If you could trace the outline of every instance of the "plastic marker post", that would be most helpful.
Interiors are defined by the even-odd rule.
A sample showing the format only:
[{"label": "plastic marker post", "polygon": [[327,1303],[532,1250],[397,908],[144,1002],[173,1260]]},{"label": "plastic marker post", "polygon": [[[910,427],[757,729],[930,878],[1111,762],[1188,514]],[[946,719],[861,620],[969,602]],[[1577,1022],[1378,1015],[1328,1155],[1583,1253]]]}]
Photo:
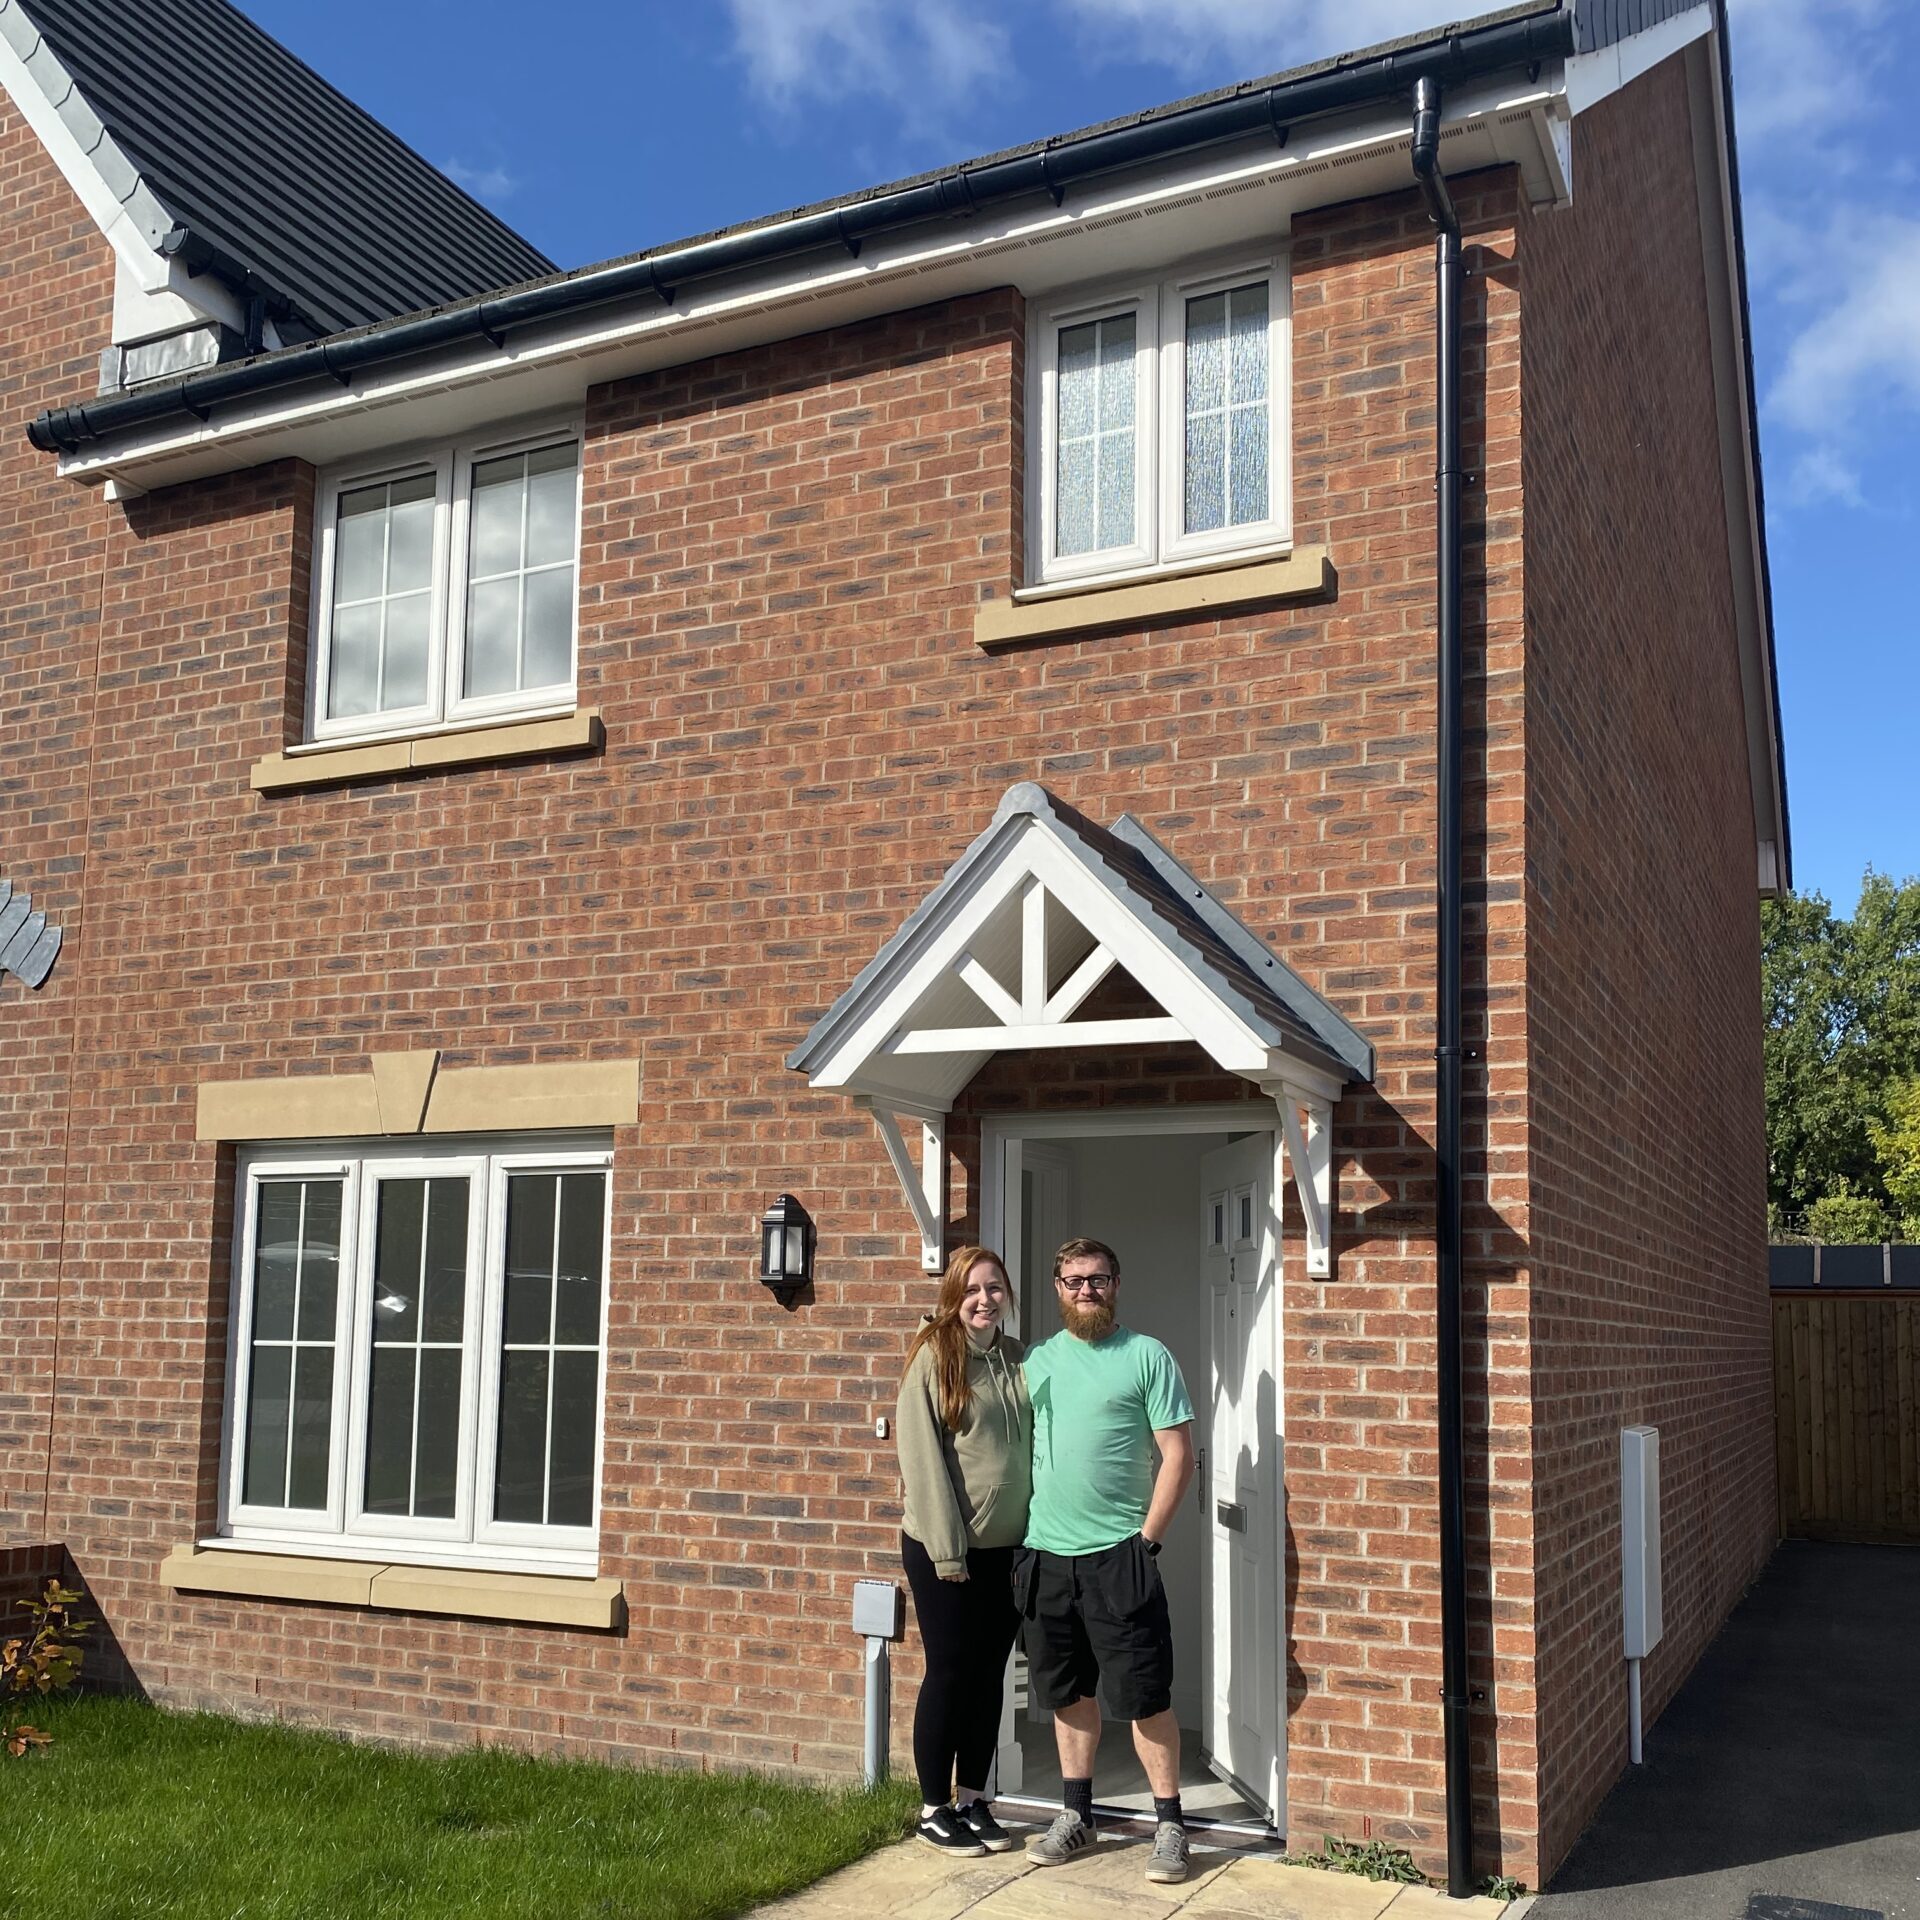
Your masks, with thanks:
[{"label": "plastic marker post", "polygon": [[890,1682],[890,1643],[904,1638],[904,1596],[896,1583],[858,1579],[854,1584],[852,1627],[865,1638],[865,1710],[863,1775],[868,1787],[885,1781],[889,1771]]}]

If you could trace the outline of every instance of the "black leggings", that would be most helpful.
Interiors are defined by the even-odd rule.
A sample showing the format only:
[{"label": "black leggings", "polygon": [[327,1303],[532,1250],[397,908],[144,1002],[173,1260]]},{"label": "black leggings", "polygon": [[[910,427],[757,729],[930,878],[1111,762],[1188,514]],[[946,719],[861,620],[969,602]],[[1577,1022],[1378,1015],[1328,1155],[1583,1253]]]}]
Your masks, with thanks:
[{"label": "black leggings", "polygon": [[925,1654],[926,1671],[914,1713],[914,1758],[924,1804],[947,1804],[957,1784],[984,1789],[995,1754],[1003,1697],[1003,1674],[1019,1623],[1010,1588],[1013,1548],[973,1549],[967,1553],[968,1580],[961,1582],[942,1581],[922,1544],[903,1532],[902,1556]]}]

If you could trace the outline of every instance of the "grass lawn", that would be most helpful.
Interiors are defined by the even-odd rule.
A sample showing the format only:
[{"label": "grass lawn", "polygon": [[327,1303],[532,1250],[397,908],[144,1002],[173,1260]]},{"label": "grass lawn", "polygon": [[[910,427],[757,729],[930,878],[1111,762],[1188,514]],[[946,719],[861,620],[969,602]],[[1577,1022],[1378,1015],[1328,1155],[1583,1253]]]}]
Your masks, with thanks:
[{"label": "grass lawn", "polygon": [[130,1700],[80,1697],[36,1708],[33,1718],[56,1735],[55,1745],[18,1761],[0,1756],[0,1914],[70,1916],[75,1920],[257,1920],[538,1916],[538,1920],[716,1920],[797,1888],[901,1835],[914,1802],[909,1786],[827,1793],[763,1777],[642,1772],[484,1751],[421,1755],[353,1745],[324,1734],[160,1711]]}]

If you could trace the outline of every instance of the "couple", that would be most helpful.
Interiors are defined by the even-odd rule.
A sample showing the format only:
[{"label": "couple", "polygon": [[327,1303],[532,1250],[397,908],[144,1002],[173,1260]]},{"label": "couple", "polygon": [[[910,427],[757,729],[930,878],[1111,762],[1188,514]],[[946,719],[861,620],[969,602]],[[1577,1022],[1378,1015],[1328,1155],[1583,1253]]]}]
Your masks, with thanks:
[{"label": "couple", "polygon": [[978,1245],[961,1248],[947,1265],[934,1315],[914,1340],[899,1394],[897,1432],[905,1486],[903,1558],[927,1661],[913,1732],[922,1803],[917,1837],[955,1855],[1008,1851],[1015,1843],[993,1817],[985,1794],[1001,1715],[1003,1669],[1017,1632],[1024,1630],[1032,1702],[1053,1712],[1065,1808],[1027,1850],[1036,1865],[1062,1865],[1095,1845],[1092,1773],[1102,1725],[1098,1687],[1127,1719],[1154,1797],[1156,1835],[1144,1877],[1159,1884],[1185,1880],[1189,1861],[1179,1790],[1179,1729],[1171,1708],[1172,1646],[1166,1599],[1155,1557],[1193,1477],[1192,1408],[1176,1360],[1160,1342],[1118,1324],[1119,1258],[1102,1241],[1076,1237],[1059,1248],[1052,1265],[1063,1330],[1028,1352],[1001,1328],[1014,1296],[1001,1258]]}]

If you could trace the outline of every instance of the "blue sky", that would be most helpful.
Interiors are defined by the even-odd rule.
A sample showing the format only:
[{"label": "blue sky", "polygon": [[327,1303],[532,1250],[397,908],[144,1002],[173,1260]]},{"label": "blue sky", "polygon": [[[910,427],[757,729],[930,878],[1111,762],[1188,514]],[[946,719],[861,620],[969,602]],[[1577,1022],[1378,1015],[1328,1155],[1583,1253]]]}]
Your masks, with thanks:
[{"label": "blue sky", "polygon": [[[563,265],[586,264],[1339,51],[1471,10],[1428,0],[716,0],[525,3],[515,0],[241,0],[264,26]],[[1903,876],[1920,870],[1920,198],[1920,124],[1898,81],[1920,67],[1920,9],[1909,0],[1733,0],[1736,83],[1797,883],[1850,910],[1866,866]]]}]

